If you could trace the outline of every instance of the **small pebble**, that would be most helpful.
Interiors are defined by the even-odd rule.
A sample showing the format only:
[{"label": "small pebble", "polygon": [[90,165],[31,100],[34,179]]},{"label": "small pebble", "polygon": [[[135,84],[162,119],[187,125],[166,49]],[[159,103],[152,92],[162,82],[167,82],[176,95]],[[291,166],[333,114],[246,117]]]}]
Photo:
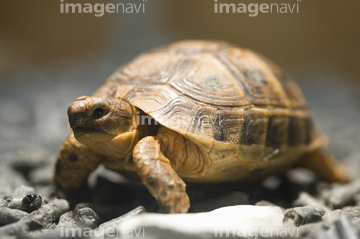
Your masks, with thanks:
[{"label": "small pebble", "polygon": [[0,207],[0,225],[6,225],[11,223],[16,222],[28,215],[28,213],[17,209],[12,209],[5,207]]},{"label": "small pebble", "polygon": [[326,212],[330,212],[332,210],[324,204],[324,203],[317,199],[312,196],[306,192],[300,192],[299,197],[291,204],[295,207],[299,207],[311,205],[319,205],[317,206],[324,208]]},{"label": "small pebble", "polygon": [[264,181],[263,179],[262,185],[266,188],[270,190],[274,190],[274,189],[278,188],[281,183],[281,179],[279,177],[275,176],[271,176],[267,177]]},{"label": "small pebble", "polygon": [[303,225],[309,223],[320,221],[326,212],[325,209],[315,204],[311,205],[310,205],[302,207],[297,207],[289,209],[288,208],[285,212],[284,218],[284,222],[292,221],[294,222],[296,226]]},{"label": "small pebble", "polygon": [[331,229],[328,228],[323,226],[319,226],[321,227],[315,228],[318,230],[313,231],[310,236],[304,238],[315,239],[344,239],[340,237],[339,236],[334,229],[331,228]]},{"label": "small pebble", "polygon": [[323,227],[323,222],[321,221],[317,221],[319,222],[310,223],[298,226],[297,229],[298,234],[299,238],[308,238],[315,232],[324,230]]},{"label": "small pebble", "polygon": [[61,215],[69,210],[69,204],[66,200],[60,199],[54,199],[37,210],[27,215],[19,221],[14,223],[9,224],[0,228],[0,234],[10,235],[21,236],[27,235],[28,231],[32,231],[50,227],[54,226],[54,222],[58,220]]},{"label": "small pebble", "polygon": [[95,230],[96,235],[103,235],[104,232],[109,230],[118,231],[120,223],[126,220],[134,217],[140,214],[142,214],[146,212],[145,208],[141,206],[138,207],[123,215],[119,217],[103,223],[97,228]]},{"label": "small pebble", "polygon": [[125,213],[129,211],[129,210],[125,208],[128,208],[128,205],[114,205],[108,204],[86,203],[80,203],[75,206],[74,210],[75,214],[79,209],[87,207],[91,208],[100,217],[101,221],[101,223],[105,222],[124,214]]},{"label": "small pebble", "polygon": [[29,194],[22,199],[21,204],[25,211],[30,212],[35,211],[33,210],[39,209],[42,205],[42,199],[41,195],[37,194]]},{"label": "small pebble", "polygon": [[0,199],[0,207],[6,207],[8,203],[6,200]]},{"label": "small pebble", "polygon": [[353,205],[354,203],[354,195],[360,193],[360,179],[358,179],[346,185],[337,185],[333,187],[333,188],[329,190],[325,190],[322,194],[322,196],[329,207],[336,209],[338,209],[348,205]]},{"label": "small pebble", "polygon": [[286,174],[290,182],[297,184],[297,185],[308,186],[312,184],[316,181],[316,177],[314,173],[311,171],[307,169],[301,168],[296,168],[288,171]]},{"label": "small pebble", "polygon": [[145,208],[141,206],[138,207],[123,215],[119,217],[106,222],[101,224],[99,227],[100,228],[104,228],[113,227],[117,225],[121,222],[127,219],[131,218],[135,216],[146,212]]},{"label": "small pebble", "polygon": [[92,209],[88,207],[86,207],[79,209],[76,213],[75,220],[80,226],[85,227],[89,227],[93,229],[94,228],[98,226],[100,222],[100,219],[98,215]]},{"label": "small pebble", "polygon": [[340,209],[338,209],[333,211],[332,211],[325,214],[322,219],[327,225],[329,225],[333,223],[340,218],[343,213],[344,212]]},{"label": "small pebble", "polygon": [[340,219],[336,220],[334,223],[336,230],[339,236],[339,238],[344,239],[357,239],[358,237],[358,233],[355,229],[353,224],[351,222],[348,217],[343,215],[343,216],[340,217]]},{"label": "small pebble", "polygon": [[57,224],[57,228],[73,228],[77,227],[76,221],[75,220],[73,211],[69,211],[61,215],[59,219],[59,223]]},{"label": "small pebble", "polygon": [[7,207],[11,209],[20,209],[22,205],[21,203],[23,198],[17,198],[9,197],[11,198],[7,198]]},{"label": "small pebble", "polygon": [[7,199],[7,204],[6,206],[11,209],[18,209],[24,211],[29,212],[29,213],[41,207],[42,203],[42,199],[41,195],[37,194],[29,194],[22,198],[16,197],[11,197]]}]

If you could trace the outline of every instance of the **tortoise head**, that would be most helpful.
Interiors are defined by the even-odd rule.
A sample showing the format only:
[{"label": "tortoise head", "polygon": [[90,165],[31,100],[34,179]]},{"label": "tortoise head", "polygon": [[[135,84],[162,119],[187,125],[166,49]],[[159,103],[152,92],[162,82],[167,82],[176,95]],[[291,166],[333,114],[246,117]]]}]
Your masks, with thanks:
[{"label": "tortoise head", "polygon": [[133,114],[134,116],[133,107],[128,103],[120,99],[82,96],[78,98],[69,106],[67,111],[70,125],[74,133],[75,138],[80,142],[100,153],[109,154],[118,154],[128,150],[133,139],[136,134],[136,125],[134,125]]}]

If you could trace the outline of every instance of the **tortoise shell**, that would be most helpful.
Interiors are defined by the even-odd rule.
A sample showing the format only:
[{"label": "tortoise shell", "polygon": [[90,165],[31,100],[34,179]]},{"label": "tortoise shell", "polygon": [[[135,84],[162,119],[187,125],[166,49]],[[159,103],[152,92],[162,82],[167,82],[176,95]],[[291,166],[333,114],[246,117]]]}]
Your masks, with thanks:
[{"label": "tortoise shell", "polygon": [[276,65],[268,59],[252,51],[223,42],[207,41],[183,41],[158,48],[143,54],[118,69],[94,95],[99,96],[121,98],[149,115],[159,123],[189,139],[210,156],[211,162],[207,167],[206,174],[199,178],[185,172],[179,174],[184,177],[196,178],[200,181],[222,181],[239,179],[249,174],[253,175],[265,171],[270,173],[291,164],[304,154],[322,147],[325,141],[315,130],[306,102],[296,83]]}]

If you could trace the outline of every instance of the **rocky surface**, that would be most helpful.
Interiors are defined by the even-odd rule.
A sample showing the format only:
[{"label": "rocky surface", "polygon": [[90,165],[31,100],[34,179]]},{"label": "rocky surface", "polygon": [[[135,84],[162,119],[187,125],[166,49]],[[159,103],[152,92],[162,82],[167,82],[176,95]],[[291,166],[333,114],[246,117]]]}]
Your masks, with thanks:
[{"label": "rocky surface", "polygon": [[91,94],[118,65],[113,62],[98,64],[94,61],[85,67],[79,66],[75,69],[67,67],[68,71],[53,69],[38,71],[26,69],[19,73],[5,76],[5,81],[0,88],[0,183],[0,238],[59,238],[67,235],[76,238],[98,238],[102,235],[112,238],[135,237],[160,238],[211,238],[220,237],[297,238],[357,238],[360,234],[360,132],[358,125],[360,117],[360,86],[356,83],[347,81],[344,76],[336,72],[321,70],[303,72],[295,75],[308,100],[316,121],[329,137],[329,150],[347,166],[354,181],[345,185],[324,183],[311,172],[305,169],[291,169],[284,175],[272,176],[262,181],[232,184],[202,185],[188,185],[187,189],[191,200],[191,207],[188,215],[168,215],[160,213],[158,204],[139,181],[131,181],[101,167],[89,179],[91,190],[88,201],[70,205],[68,201],[55,197],[52,179],[55,158],[62,141],[68,133],[67,127],[66,110],[68,104],[79,95]]}]

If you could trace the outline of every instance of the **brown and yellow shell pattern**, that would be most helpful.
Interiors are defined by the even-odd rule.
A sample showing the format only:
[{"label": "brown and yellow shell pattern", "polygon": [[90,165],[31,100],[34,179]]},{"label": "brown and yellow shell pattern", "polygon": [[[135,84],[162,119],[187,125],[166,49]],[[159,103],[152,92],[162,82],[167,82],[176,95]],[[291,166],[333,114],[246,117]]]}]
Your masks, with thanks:
[{"label": "brown and yellow shell pattern", "polygon": [[290,165],[304,154],[322,147],[326,141],[314,128],[310,113],[303,96],[295,82],[275,64],[268,59],[252,51],[223,42],[203,41],[182,41],[144,53],[116,71],[94,95],[120,98],[139,108],[162,125],[181,134],[194,143],[209,156],[211,162],[199,172],[202,176],[178,172],[184,179],[189,178],[193,181],[223,181],[234,180],[264,172],[271,173]]}]

